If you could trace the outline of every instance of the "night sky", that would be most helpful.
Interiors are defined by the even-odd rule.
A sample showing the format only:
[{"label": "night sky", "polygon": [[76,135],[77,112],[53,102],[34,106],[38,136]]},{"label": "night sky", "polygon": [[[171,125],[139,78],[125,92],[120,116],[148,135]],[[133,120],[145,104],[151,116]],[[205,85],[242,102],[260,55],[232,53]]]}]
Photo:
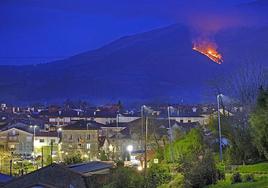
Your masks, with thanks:
[{"label": "night sky", "polygon": [[220,16],[221,13],[228,16],[225,10],[229,10],[237,4],[249,2],[251,0],[149,0],[67,0],[1,0],[0,5],[0,64],[15,64],[20,65],[42,63],[66,57],[99,47],[111,41],[123,36],[146,31],[171,24],[181,22],[187,23],[191,25],[192,20],[201,13],[205,13],[206,20]]}]

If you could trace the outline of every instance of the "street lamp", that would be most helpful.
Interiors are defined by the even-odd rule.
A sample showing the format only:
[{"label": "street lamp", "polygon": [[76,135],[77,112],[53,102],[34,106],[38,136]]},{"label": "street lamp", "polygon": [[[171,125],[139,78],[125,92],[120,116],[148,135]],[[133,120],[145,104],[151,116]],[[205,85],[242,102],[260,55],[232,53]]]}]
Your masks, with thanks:
[{"label": "street lamp", "polygon": [[115,151],[116,149],[116,157],[118,160],[120,153],[119,155],[119,151],[121,150],[121,143],[119,147],[119,134],[118,136],[119,131],[120,115],[121,114],[117,113],[116,118],[116,144],[115,149],[116,147]]},{"label": "street lamp", "polygon": [[170,156],[173,163],[174,161],[173,155],[172,142],[173,138],[173,134],[171,126],[170,110],[170,109],[173,107],[169,106],[167,107],[168,115],[168,120],[170,135],[169,139],[170,143]]},{"label": "street lamp", "polygon": [[58,130],[57,128],[58,138],[60,138],[60,133],[62,132],[62,128],[58,128]]},{"label": "street lamp", "polygon": [[223,94],[218,94],[217,97],[217,101],[218,115],[218,122],[219,136],[219,142],[220,156],[220,161],[222,161],[222,139],[221,130],[221,126],[220,111],[220,98],[224,97],[223,96]]},{"label": "street lamp", "polygon": [[128,153],[129,151],[130,161],[131,159],[131,153],[133,150],[133,145],[128,145],[127,148]]},{"label": "street lamp", "polygon": [[30,128],[33,128],[34,132],[33,133],[33,153],[35,156],[35,147],[34,149],[35,145],[34,142],[35,144],[35,136],[36,132],[35,129],[39,126],[35,125],[30,125]]},{"label": "street lamp", "polygon": [[[142,129],[142,136],[144,136],[144,177],[146,176],[147,162],[147,143],[148,129],[147,131],[148,125],[148,118],[145,113],[144,110],[144,109],[148,108],[144,105],[142,106],[141,107],[141,119],[142,127],[141,125]],[[144,121],[144,116],[145,118],[145,122]],[[144,126],[144,122],[145,124],[145,128]],[[144,132],[145,130],[145,134]]]}]

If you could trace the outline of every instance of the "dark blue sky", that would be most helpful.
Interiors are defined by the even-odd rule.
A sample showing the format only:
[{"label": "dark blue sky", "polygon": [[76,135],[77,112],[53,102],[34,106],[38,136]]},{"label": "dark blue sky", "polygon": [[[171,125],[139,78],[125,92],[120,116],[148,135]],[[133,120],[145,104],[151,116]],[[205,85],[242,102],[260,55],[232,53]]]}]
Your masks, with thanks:
[{"label": "dark blue sky", "polygon": [[141,32],[179,22],[189,22],[195,13],[205,12],[208,16],[205,18],[214,17],[217,12],[222,12],[237,4],[247,2],[251,0],[105,0],[6,0],[1,0],[0,5],[0,64],[18,64],[18,65],[48,62],[54,59],[67,57],[72,55],[99,47],[113,40],[122,36]]}]

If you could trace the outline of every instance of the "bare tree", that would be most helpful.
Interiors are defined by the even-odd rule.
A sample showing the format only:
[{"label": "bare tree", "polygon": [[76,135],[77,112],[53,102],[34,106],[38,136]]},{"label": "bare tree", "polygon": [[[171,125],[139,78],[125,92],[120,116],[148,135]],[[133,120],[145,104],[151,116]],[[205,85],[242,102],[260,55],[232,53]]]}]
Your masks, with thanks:
[{"label": "bare tree", "polygon": [[267,86],[267,82],[265,73],[265,69],[262,65],[255,63],[254,63],[248,62],[250,63],[246,63],[236,71],[231,74],[227,80],[228,87],[225,88],[228,89],[228,94],[234,98],[235,98],[244,106],[251,107],[255,104],[258,93],[258,89],[262,86],[265,87]]}]

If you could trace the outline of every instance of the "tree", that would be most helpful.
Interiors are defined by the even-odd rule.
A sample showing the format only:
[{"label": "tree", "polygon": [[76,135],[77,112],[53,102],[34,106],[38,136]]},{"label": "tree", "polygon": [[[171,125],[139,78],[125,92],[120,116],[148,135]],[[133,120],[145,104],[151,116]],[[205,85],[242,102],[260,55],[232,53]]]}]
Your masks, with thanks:
[{"label": "tree", "polygon": [[[251,136],[249,127],[247,123],[242,119],[240,119],[244,117],[239,114],[236,114],[232,116],[227,116],[221,115],[221,125],[222,137],[227,140],[227,144],[224,148],[225,155],[224,160],[230,162],[228,163],[234,164],[251,163],[257,160],[259,156],[256,148],[253,144],[252,136]],[[213,136],[210,142],[217,140],[217,142],[214,142],[214,147],[212,147],[216,153],[219,147],[218,132],[218,122],[217,118],[212,118],[209,124],[209,129],[212,130]]]},{"label": "tree", "polygon": [[[203,143],[204,145],[202,131],[199,129],[193,129],[188,133],[184,136],[184,137],[179,140],[176,140],[176,141],[172,143],[174,159],[175,161],[179,161],[180,159],[181,158],[189,153],[199,153],[203,148]],[[170,149],[170,145],[167,145],[165,149],[165,158],[167,161],[171,161]]]},{"label": "tree", "polygon": [[265,91],[265,90],[261,87],[259,91],[259,95],[257,101],[256,109],[253,112],[250,117],[250,122],[253,138],[256,145],[260,154],[263,155],[267,160],[268,158],[268,90]]},{"label": "tree", "polygon": [[108,161],[108,157],[106,153],[104,153],[106,152],[102,150],[100,153],[100,160],[103,161]]},{"label": "tree", "polygon": [[191,153],[188,154],[188,155],[181,159],[181,171],[184,176],[184,186],[186,187],[190,187],[197,188],[207,186],[205,185],[215,184],[217,181],[218,176],[217,171],[216,165],[212,154],[210,150],[205,150],[205,151],[201,153],[198,155]]}]

